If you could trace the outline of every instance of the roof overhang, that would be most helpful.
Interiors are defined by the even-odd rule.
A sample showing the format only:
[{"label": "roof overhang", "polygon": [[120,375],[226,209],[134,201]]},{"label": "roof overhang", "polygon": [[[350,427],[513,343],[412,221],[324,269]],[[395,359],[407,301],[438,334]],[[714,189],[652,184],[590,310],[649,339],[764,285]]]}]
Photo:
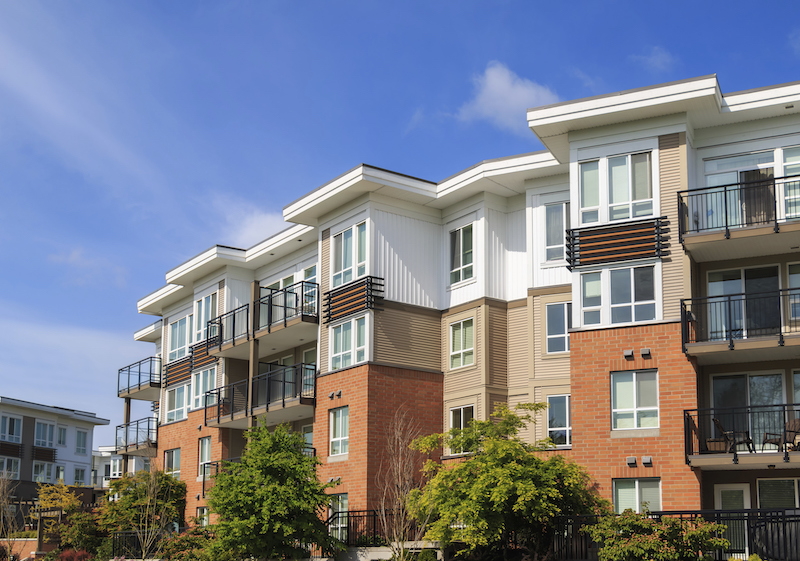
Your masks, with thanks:
[{"label": "roof overhang", "polygon": [[8,406],[13,406],[25,409],[38,411],[63,417],[95,425],[108,425],[110,420],[98,417],[93,413],[80,410],[75,410],[56,406],[52,406],[1,396],[0,397],[0,404]]},{"label": "roof overhang", "polygon": [[137,303],[137,309],[140,314],[160,315],[163,308],[193,295],[192,289],[180,285],[172,284],[168,284],[141,299]]},{"label": "roof overhang", "polygon": [[138,341],[153,342],[157,342],[161,337],[161,331],[163,320],[160,319],[155,322],[141,329],[134,333],[134,340]]}]

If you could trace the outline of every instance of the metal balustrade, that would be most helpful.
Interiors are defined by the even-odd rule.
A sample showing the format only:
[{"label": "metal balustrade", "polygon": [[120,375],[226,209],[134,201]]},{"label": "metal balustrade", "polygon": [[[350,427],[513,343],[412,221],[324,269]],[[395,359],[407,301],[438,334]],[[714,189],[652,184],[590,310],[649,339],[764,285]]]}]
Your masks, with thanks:
[{"label": "metal balustrade", "polygon": [[224,345],[231,342],[235,343],[238,338],[243,337],[249,340],[250,330],[250,310],[249,304],[246,304],[215,318],[207,322],[207,337],[206,341],[207,347],[211,347],[216,346],[220,348]]},{"label": "metal balustrade", "polygon": [[118,394],[125,392],[129,392],[140,389],[143,387],[158,386],[161,384],[161,358],[157,357],[149,357],[118,370]]},{"label": "metal balustrade", "polygon": [[301,316],[319,318],[319,284],[311,282],[301,281],[281,289],[274,289],[262,287],[262,292],[268,292],[254,303],[258,311],[258,316],[253,331],[259,331],[265,329],[269,332],[273,326],[282,324],[285,326],[288,321]]},{"label": "metal balustrade", "polygon": [[149,417],[117,426],[115,444],[117,451],[128,451],[132,448],[136,448],[146,446],[155,446],[157,442],[157,428],[158,424],[156,419],[152,417]]}]

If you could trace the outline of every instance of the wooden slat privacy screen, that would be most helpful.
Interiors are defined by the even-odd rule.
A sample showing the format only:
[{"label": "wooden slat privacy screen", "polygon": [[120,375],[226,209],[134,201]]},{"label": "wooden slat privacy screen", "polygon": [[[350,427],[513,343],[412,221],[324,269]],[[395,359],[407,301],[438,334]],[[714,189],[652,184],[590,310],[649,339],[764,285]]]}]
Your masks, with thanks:
[{"label": "wooden slat privacy screen", "polygon": [[569,270],[577,267],[652,257],[662,257],[662,237],[666,220],[662,217],[617,224],[587,227],[567,231],[567,258]]},{"label": "wooden slat privacy screen", "polygon": [[218,359],[208,354],[208,348],[205,341],[191,347],[189,356],[179,360],[168,363],[165,367],[165,385],[169,386],[186,382],[190,380],[192,371],[201,368],[208,367],[216,363]]},{"label": "wooden slat privacy screen", "polygon": [[323,314],[325,323],[330,323],[368,309],[380,310],[376,307],[383,301],[384,287],[384,282],[383,278],[368,276],[328,292],[324,296],[324,307]]},{"label": "wooden slat privacy screen", "polygon": [[51,463],[56,461],[56,450],[52,448],[39,447],[35,446],[32,449],[32,459],[35,461],[49,462]]}]

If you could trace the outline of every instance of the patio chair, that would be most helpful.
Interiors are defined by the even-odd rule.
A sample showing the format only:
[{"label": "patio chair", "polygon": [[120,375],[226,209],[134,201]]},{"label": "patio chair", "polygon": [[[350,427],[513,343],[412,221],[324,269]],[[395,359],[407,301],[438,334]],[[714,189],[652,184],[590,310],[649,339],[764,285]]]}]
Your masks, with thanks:
[{"label": "patio chair", "polygon": [[725,430],[721,423],[717,418],[713,418],[712,420],[716,428],[725,440],[725,444],[727,453],[735,453],[738,445],[745,444],[750,452],[755,452],[754,444],[748,430]]},{"label": "patio chair", "polygon": [[766,444],[776,445],[779,451],[792,450],[798,450],[798,443],[795,441],[800,434],[800,417],[787,422],[782,433],[773,433],[765,432],[762,443],[762,453]]}]

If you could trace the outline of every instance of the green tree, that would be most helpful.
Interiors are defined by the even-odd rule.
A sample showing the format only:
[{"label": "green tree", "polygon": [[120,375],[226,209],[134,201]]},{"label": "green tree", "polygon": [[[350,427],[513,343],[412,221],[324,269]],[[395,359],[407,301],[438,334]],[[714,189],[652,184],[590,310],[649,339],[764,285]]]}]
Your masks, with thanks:
[{"label": "green tree", "polygon": [[262,558],[295,558],[308,557],[307,547],[313,544],[325,555],[340,549],[338,542],[330,535],[321,517],[330,500],[324,490],[336,484],[320,484],[315,472],[319,459],[303,454],[304,440],[301,434],[290,431],[287,426],[279,426],[271,433],[266,426],[258,426],[247,431],[248,442],[240,463],[226,465],[216,476],[208,497],[209,506],[219,517],[214,530],[220,546],[241,555]]},{"label": "green tree", "polygon": [[603,517],[598,523],[586,528],[592,539],[603,544],[599,554],[601,561],[637,561],[645,559],[655,561],[695,561],[702,559],[701,555],[719,549],[726,549],[729,545],[729,541],[719,536],[726,530],[724,525],[708,522],[701,518],[686,521],[675,517],[663,517],[656,519],[644,514],[637,514],[628,509],[623,514]]},{"label": "green tree", "polygon": [[133,475],[127,474],[120,479],[111,482],[108,495],[116,498],[105,503],[101,509],[100,522],[103,529],[109,533],[129,531],[135,533],[140,549],[136,554],[142,558],[154,557],[158,552],[161,541],[174,525],[183,526],[183,515],[185,508],[186,484],[174,477],[159,470],[140,471]]},{"label": "green tree", "polygon": [[445,548],[451,544],[461,544],[464,554],[496,557],[501,549],[503,558],[507,558],[512,538],[516,549],[525,550],[533,556],[545,554],[552,546],[552,520],[557,515],[599,513],[608,510],[607,501],[599,497],[586,472],[582,467],[555,454],[545,458],[533,453],[544,445],[530,446],[518,437],[519,430],[533,421],[532,414],[546,408],[545,404],[522,404],[511,410],[505,406],[499,407],[487,421],[473,420],[468,427],[418,439],[413,446],[426,453],[441,447],[463,451],[467,454],[462,462],[447,466],[429,460],[424,468],[431,478],[424,489],[413,494],[412,499],[419,516],[430,516],[426,538],[439,541]]}]

